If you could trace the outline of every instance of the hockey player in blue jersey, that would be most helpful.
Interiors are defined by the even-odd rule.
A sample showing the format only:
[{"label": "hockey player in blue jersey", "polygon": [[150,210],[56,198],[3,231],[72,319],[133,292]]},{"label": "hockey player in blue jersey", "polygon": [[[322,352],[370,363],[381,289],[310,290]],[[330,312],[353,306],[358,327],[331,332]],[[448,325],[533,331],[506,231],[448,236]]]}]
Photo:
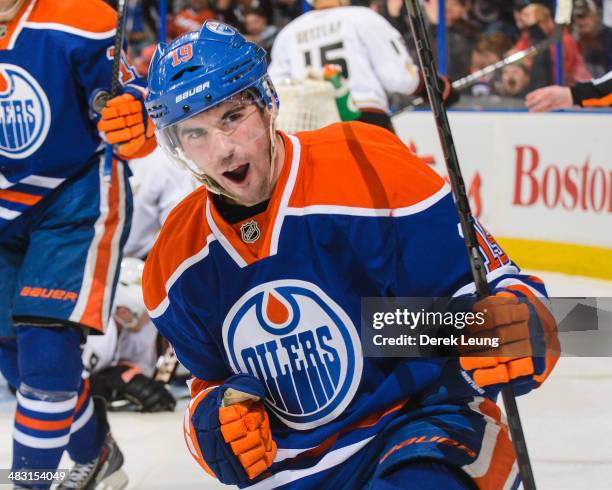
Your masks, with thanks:
[{"label": "hockey player in blue jersey", "polygon": [[[519,478],[512,443],[494,398],[504,383],[511,383],[519,394],[540,386],[556,362],[555,351],[534,350],[537,343],[554,343],[554,321],[539,298],[547,294],[541,280],[522,274],[481,226],[477,226],[494,296],[477,301],[453,199],[446,182],[408,150],[391,132],[363,123],[338,123],[319,130],[288,135],[274,129],[278,102],[266,70],[265,53],[228,26],[208,20],[201,29],[158,47],[149,71],[148,113],[155,123],[158,142],[174,160],[188,168],[204,185],[181,202],[169,216],[146,262],[143,280],[145,303],[154,322],[192,374],[191,401],[183,423],[187,448],[204,470],[225,483],[251,488],[496,489],[519,487]],[[477,312],[489,311],[484,333],[498,332],[502,342],[497,355],[468,356],[458,351],[454,357],[406,358],[365,357],[360,339],[361,297],[461,297]],[[524,348],[511,355],[507,347],[516,341]]]},{"label": "hockey player in blue jersey", "polygon": [[[110,184],[103,179],[102,143],[90,104],[97,93],[110,90],[116,12],[101,0],[12,0],[0,2],[0,156],[0,370],[17,392],[17,406],[14,425],[12,470],[55,470],[65,448],[76,464],[70,477],[61,488],[90,488],[106,477],[116,477],[123,458],[109,432],[102,405],[92,402],[87,383],[82,381],[81,345],[87,333],[104,332],[112,302],[122,247],[129,231],[131,204],[127,165],[120,159],[113,160]],[[122,60],[120,97],[113,99],[104,110],[100,124],[122,160],[146,153],[155,143],[143,106],[144,89],[126,60]],[[52,482],[38,482],[38,487],[46,487]]]}]

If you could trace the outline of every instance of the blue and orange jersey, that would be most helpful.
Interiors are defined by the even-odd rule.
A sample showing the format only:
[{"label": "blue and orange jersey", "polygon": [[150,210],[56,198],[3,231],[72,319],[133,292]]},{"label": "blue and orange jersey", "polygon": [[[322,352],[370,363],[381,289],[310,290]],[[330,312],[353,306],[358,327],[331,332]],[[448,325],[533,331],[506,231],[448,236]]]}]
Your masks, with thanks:
[{"label": "blue and orange jersey", "polygon": [[[265,212],[234,225],[225,222],[204,187],[197,190],[178,205],[169,216],[147,260],[143,280],[145,303],[155,324],[176,349],[178,357],[199,381],[193,385],[205,389],[238,372],[250,373],[264,382],[268,409],[278,453],[271,471],[281,482],[297,484],[322,469],[344,461],[365,446],[414,396],[441,384],[449,359],[370,358],[363,355],[360,341],[361,301],[363,297],[441,297],[473,291],[471,272],[455,206],[448,185],[390,132],[364,123],[338,123],[316,131],[282,136],[286,153],[282,170]],[[538,296],[546,294],[541,282],[523,276],[489,234],[482,233],[491,284],[519,284]],[[480,394],[466,382],[460,380],[459,395],[468,397]],[[190,433],[186,433],[189,448],[194,446]]]},{"label": "blue and orange jersey", "polygon": [[[13,223],[65,181],[96,161],[94,157],[101,148],[101,141],[90,108],[90,100],[97,89],[110,91],[114,37],[116,26],[116,12],[102,0],[26,0],[13,20],[6,25],[7,31],[0,40],[0,228],[4,234]],[[120,80],[122,84],[143,84],[123,59]]]}]

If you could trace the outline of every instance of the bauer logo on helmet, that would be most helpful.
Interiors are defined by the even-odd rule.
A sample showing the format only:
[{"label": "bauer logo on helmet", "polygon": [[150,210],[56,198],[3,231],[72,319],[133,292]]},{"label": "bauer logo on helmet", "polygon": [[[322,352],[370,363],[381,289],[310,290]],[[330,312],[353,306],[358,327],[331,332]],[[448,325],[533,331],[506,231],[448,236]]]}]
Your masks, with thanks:
[{"label": "bauer logo on helmet", "polygon": [[192,96],[200,93],[204,90],[210,88],[210,82],[207,81],[192,88],[176,96],[175,102],[177,103],[182,101]]}]

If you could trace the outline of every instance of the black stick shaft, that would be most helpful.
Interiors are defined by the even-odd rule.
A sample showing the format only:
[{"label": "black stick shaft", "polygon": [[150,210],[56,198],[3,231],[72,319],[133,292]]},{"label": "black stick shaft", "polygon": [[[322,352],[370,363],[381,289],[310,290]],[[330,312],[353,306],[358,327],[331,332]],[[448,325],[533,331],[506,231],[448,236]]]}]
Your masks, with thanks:
[{"label": "black stick shaft", "polygon": [[[490,288],[486,278],[486,271],[483,260],[480,254],[471,211],[455,148],[450,126],[442,101],[441,90],[439,86],[437,71],[425,23],[419,5],[419,0],[405,0],[408,12],[411,29],[416,46],[429,100],[435,120],[443,152],[452,191],[455,198],[461,226],[477,293],[480,298],[490,295]],[[526,490],[535,490],[536,486],[528,453],[524,434],[513,390],[509,384],[502,389],[502,395],[522,481]]]},{"label": "black stick shaft", "polygon": [[119,84],[121,53],[124,35],[124,20],[127,4],[127,0],[119,0],[117,7],[117,23],[116,32],[114,38],[113,67],[112,65],[111,94],[111,98],[117,95]]},{"label": "black stick shaft", "polygon": [[[114,46],[111,85],[111,91],[108,97],[109,99],[116,96],[119,86],[120,64],[124,30],[124,18],[127,4],[127,0],[119,0],[118,4],[117,21],[117,25],[114,40]],[[104,156],[103,179],[109,185],[112,180],[112,171],[113,149],[111,144],[106,144]],[[103,108],[107,99],[105,97],[100,103],[100,112]]]}]

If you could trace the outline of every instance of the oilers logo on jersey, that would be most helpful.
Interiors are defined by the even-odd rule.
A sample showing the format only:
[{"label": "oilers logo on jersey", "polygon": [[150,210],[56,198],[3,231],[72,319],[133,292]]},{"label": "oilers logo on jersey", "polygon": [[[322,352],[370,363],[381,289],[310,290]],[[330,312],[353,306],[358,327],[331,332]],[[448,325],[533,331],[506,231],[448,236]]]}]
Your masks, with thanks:
[{"label": "oilers logo on jersey", "polygon": [[24,158],[35,152],[43,143],[49,130],[51,117],[49,102],[45,93],[35,79],[24,69],[16,65],[0,63],[0,155],[12,158]]},{"label": "oilers logo on jersey", "polygon": [[280,280],[259,285],[242,296],[231,309],[223,324],[223,340],[233,371],[252,374],[265,382],[267,392],[266,404],[287,426],[299,430],[307,430],[329,422],[341,414],[351,401],[361,380],[363,358],[360,341],[354,324],[342,308],[318,287],[309,282],[297,280]]}]

